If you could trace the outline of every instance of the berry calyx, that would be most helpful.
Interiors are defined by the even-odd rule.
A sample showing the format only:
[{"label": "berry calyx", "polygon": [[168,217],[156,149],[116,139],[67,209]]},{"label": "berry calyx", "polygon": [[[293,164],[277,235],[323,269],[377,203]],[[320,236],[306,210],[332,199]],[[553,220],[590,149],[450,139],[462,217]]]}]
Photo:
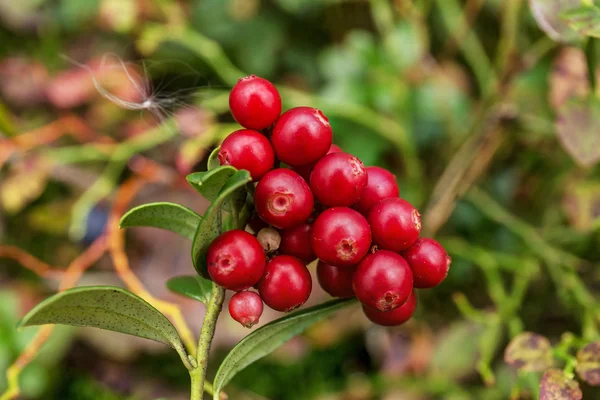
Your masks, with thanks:
[{"label": "berry calyx", "polygon": [[271,140],[277,156],[281,161],[293,167],[297,167],[312,164],[316,162],[327,153],[332,143],[332,131],[328,120],[319,109],[308,107],[297,107],[284,112],[275,124],[272,131]]},{"label": "berry calyx", "polygon": [[364,189],[360,198],[354,207],[356,209],[364,215],[366,215],[371,208],[383,199],[390,198],[395,198],[399,196],[399,189],[394,175],[386,169],[376,166],[366,167],[368,179],[366,187]]},{"label": "berry calyx", "polygon": [[254,196],[254,200],[256,211],[263,220],[277,228],[284,229],[298,225],[306,221],[312,212],[314,204],[313,196],[309,186],[298,174],[288,169],[279,168],[268,172],[259,182],[256,188]]},{"label": "berry calyx", "polygon": [[219,149],[218,156],[221,165],[230,165],[238,169],[244,169],[249,171],[253,181],[257,181],[273,168],[274,162],[274,153],[271,145],[268,139],[263,135],[255,130],[243,129],[234,132],[225,138]]},{"label": "berry calyx", "polygon": [[305,265],[298,259],[294,257],[285,255],[281,255],[275,257],[268,262],[266,266],[264,275],[258,284],[258,289],[261,297],[268,306],[276,311],[289,312],[299,307],[307,301],[312,290],[312,282],[310,274]]},{"label": "berry calyx", "polygon": [[313,250],[319,259],[329,264],[340,267],[356,265],[368,252],[371,244],[371,231],[368,222],[361,214],[354,210],[347,207],[334,207],[326,210],[317,217],[312,227],[312,239],[311,241]]},{"label": "berry calyx", "polygon": [[259,130],[265,129],[271,126],[281,114],[281,98],[277,90],[273,84],[267,80],[253,75],[241,78],[236,83],[230,93],[229,100],[229,108],[234,118],[239,124],[248,129]]},{"label": "berry calyx", "polygon": [[224,233],[217,237],[210,245],[207,251],[206,259],[209,275],[214,282],[226,289],[237,291],[242,291],[256,284],[260,279],[263,274],[265,268],[266,258],[261,245],[255,237],[248,233],[242,230],[232,230]]},{"label": "berry calyx", "polygon": [[281,242],[279,249],[282,254],[293,256],[307,264],[313,261],[317,258],[312,248],[311,242],[312,232],[311,225],[307,223],[303,223],[294,227],[281,231]]},{"label": "berry calyx", "polygon": [[384,326],[395,326],[403,324],[411,318],[417,306],[417,297],[414,291],[413,291],[406,302],[394,310],[383,312],[379,311],[363,306],[363,311],[370,321],[376,324]]},{"label": "berry calyx", "polygon": [[259,322],[260,317],[263,312],[263,301],[257,293],[248,291],[242,291],[233,295],[229,302],[228,309],[232,318],[246,328],[250,328]]},{"label": "berry calyx", "polygon": [[398,252],[402,251],[408,248],[418,239],[421,228],[421,219],[418,210],[408,202],[399,198],[389,198],[381,201],[371,208],[367,218],[372,230],[373,242],[381,248]]},{"label": "berry calyx", "polygon": [[446,277],[449,271],[451,260],[444,248],[435,240],[428,238],[419,238],[412,246],[402,253],[412,270],[415,288],[431,288],[440,284]]},{"label": "berry calyx", "polygon": [[354,291],[352,285],[354,271],[355,273],[356,266],[348,267],[336,267],[319,260],[317,267],[317,277],[320,285],[331,297],[349,298],[354,296]]},{"label": "berry calyx", "polygon": [[326,155],[314,166],[310,176],[310,186],[316,199],[321,203],[327,206],[351,206],[359,200],[367,184],[367,171],[363,164],[358,158],[347,153],[339,152]]},{"label": "berry calyx", "polygon": [[407,262],[399,255],[391,251],[385,250],[380,250],[372,254],[370,254],[361,261],[357,268],[353,278],[353,284],[354,292],[359,301],[364,305],[375,310],[382,311],[390,311],[400,306],[407,300],[413,289],[413,281],[412,272]]}]

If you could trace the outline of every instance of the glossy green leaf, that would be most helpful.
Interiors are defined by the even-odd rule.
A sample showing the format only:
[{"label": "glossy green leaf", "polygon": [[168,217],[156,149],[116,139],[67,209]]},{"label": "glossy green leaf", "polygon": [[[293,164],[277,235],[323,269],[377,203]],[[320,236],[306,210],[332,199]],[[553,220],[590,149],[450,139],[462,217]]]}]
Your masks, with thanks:
[{"label": "glossy green leaf", "polygon": [[220,150],[220,146],[219,146],[213,150],[209,156],[207,163],[207,169],[210,170],[217,168],[220,166],[220,161],[218,158],[218,154]]},{"label": "glossy green leaf", "polygon": [[205,198],[210,202],[213,202],[218,196],[220,191],[229,178],[235,174],[236,170],[233,166],[219,166],[219,167],[203,172],[198,172],[187,175],[186,179],[191,186]]},{"label": "glossy green leaf", "polygon": [[167,281],[166,285],[168,289],[175,293],[197,300],[205,304],[209,303],[212,287],[212,282],[199,276],[178,276],[180,277],[175,277]]},{"label": "glossy green leaf", "polygon": [[295,312],[261,327],[244,338],[232,349],[223,361],[218,370],[214,382],[215,398],[218,398],[220,391],[237,373],[249,365],[272,352],[288,340],[302,332],[312,325],[324,319],[336,311],[354,303],[353,298],[343,300],[335,300],[316,306]]},{"label": "glossy green leaf", "polygon": [[121,228],[146,226],[144,227],[153,227],[165,229],[179,234],[191,240],[193,239],[196,230],[201,220],[200,216],[191,210],[187,208],[177,204],[165,202],[158,202],[141,205],[130,210],[121,218],[120,223]]},{"label": "glossy green leaf", "polygon": [[181,340],[175,328],[165,316],[141,298],[128,291],[118,287],[106,286],[85,286],[71,289],[57,294],[45,300],[32,309],[19,323],[19,327],[33,326],[47,324],[57,324],[86,327],[94,327],[141,337],[169,345],[178,351],[180,355],[185,353]]},{"label": "glossy green leaf", "polygon": [[561,16],[573,30],[584,36],[589,36],[599,38],[600,36],[600,7],[592,6],[583,6],[573,9],[571,9],[562,13]]},{"label": "glossy green leaf", "polygon": [[205,262],[205,256],[209,245],[220,233],[222,220],[221,209],[226,201],[236,194],[242,188],[245,196],[245,185],[251,181],[251,177],[248,171],[244,170],[239,170],[226,182],[216,199],[211,204],[204,215],[197,229],[193,240],[192,251],[192,259],[195,269],[201,276],[208,277]]}]

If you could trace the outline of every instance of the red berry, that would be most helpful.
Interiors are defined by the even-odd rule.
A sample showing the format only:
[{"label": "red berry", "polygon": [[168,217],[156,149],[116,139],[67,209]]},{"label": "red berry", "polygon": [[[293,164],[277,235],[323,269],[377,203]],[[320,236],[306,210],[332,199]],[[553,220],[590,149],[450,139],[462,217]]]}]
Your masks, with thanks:
[{"label": "red berry", "polygon": [[340,152],[325,155],[314,167],[311,173],[310,180],[310,186],[316,199],[321,203],[328,206],[350,206],[358,201],[367,184],[367,171],[363,164],[358,158],[347,153]]},{"label": "red berry", "polygon": [[268,172],[259,182],[256,188],[254,196],[255,207],[259,215],[263,220],[277,228],[284,229],[298,225],[306,221],[312,213],[314,202],[313,196],[309,186],[298,174],[288,169],[279,168]]},{"label": "red berry", "polygon": [[[314,167],[314,164],[308,164],[310,165],[305,165],[293,168],[293,170],[299,174],[302,178],[309,182],[311,172]],[[334,144],[332,144],[329,149],[326,155],[328,154],[342,152],[341,148],[338,146]]]},{"label": "red berry", "polygon": [[355,265],[368,253],[371,243],[371,233],[369,225],[366,219],[361,214],[354,210],[346,207],[335,207],[326,210],[317,217],[312,227],[312,248],[318,258],[327,263],[336,266],[342,267]]},{"label": "red berry", "polygon": [[258,288],[260,295],[265,303],[274,310],[287,312],[296,309],[306,302],[310,295],[312,288],[312,282],[310,274],[305,265],[298,259],[294,257],[285,255],[281,255],[273,258],[267,264],[264,275],[258,284]]},{"label": "red berry", "polygon": [[297,107],[284,112],[274,125],[272,132],[271,140],[277,156],[281,161],[293,167],[305,165],[313,164],[327,153],[332,143],[332,131],[328,120],[319,109],[307,107]]},{"label": "red berry", "polygon": [[421,228],[421,219],[418,210],[408,202],[399,198],[389,198],[381,201],[371,208],[367,218],[372,230],[373,238],[373,242],[381,248],[398,252],[405,250],[413,244],[418,238]]},{"label": "red berry", "polygon": [[263,301],[257,293],[248,291],[243,291],[233,295],[229,302],[228,306],[231,317],[245,327],[250,328],[259,322],[259,319],[263,312]]},{"label": "red berry", "polygon": [[353,275],[356,268],[355,266],[349,267],[336,267],[319,260],[317,267],[317,277],[321,286],[327,293],[333,297],[348,298],[353,297],[354,293],[352,285]]},{"label": "red berry", "polygon": [[435,240],[428,238],[420,238],[411,247],[402,253],[403,256],[411,267],[413,274],[415,288],[430,288],[439,285],[446,277],[450,268],[451,259],[448,255],[443,247]]},{"label": "red berry", "polygon": [[218,157],[221,165],[230,165],[238,169],[244,169],[249,171],[253,181],[257,181],[270,170],[274,167],[274,152],[268,139],[259,132],[247,129],[243,129],[234,132],[227,137],[220,146]]},{"label": "red berry", "polygon": [[289,255],[298,258],[302,261],[307,264],[315,260],[316,256],[312,248],[311,241],[311,224],[305,223],[282,231],[281,234],[281,242],[279,248],[281,254]]},{"label": "red berry", "polygon": [[363,311],[369,320],[376,324],[384,326],[395,326],[400,325],[407,321],[412,317],[417,305],[417,297],[414,291],[413,291],[406,302],[394,310],[383,312],[379,311],[363,306]]},{"label": "red berry", "polygon": [[206,257],[208,272],[212,280],[219,285],[229,290],[240,291],[244,290],[252,286],[258,282],[263,274],[265,268],[266,258],[261,245],[255,237],[248,233],[242,230],[232,230],[224,233],[217,237],[209,246]]},{"label": "red berry", "polygon": [[386,169],[376,166],[366,167],[368,178],[368,182],[359,200],[355,205],[355,208],[361,213],[366,215],[369,210],[380,201],[387,198],[394,198],[399,196],[399,189],[394,175]]},{"label": "red berry", "polygon": [[273,84],[267,80],[253,75],[240,78],[229,94],[229,106],[234,119],[241,125],[246,128],[256,130],[261,130],[267,128],[273,124],[281,114],[281,98],[277,90]]},{"label": "red berry", "polygon": [[331,145],[327,153],[325,154],[329,154],[343,152],[343,151],[339,146],[335,144],[331,144]]},{"label": "red berry", "polygon": [[402,305],[408,298],[413,288],[413,279],[411,270],[407,262],[399,255],[391,251],[385,250],[380,250],[375,253],[371,254],[364,258],[358,266],[353,279],[353,287],[356,296],[362,304],[373,309],[381,311],[389,311]]}]

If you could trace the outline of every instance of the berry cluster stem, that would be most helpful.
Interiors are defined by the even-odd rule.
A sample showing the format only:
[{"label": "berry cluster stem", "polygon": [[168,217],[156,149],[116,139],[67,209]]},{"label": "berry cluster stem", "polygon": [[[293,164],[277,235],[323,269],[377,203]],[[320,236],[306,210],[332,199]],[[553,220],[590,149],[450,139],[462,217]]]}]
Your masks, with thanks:
[{"label": "berry cluster stem", "polygon": [[190,371],[191,383],[191,400],[203,400],[209,352],[214,335],[217,320],[223,305],[225,294],[225,289],[214,283],[213,285],[211,297],[207,307],[199,340],[197,356],[196,358],[198,367]]}]

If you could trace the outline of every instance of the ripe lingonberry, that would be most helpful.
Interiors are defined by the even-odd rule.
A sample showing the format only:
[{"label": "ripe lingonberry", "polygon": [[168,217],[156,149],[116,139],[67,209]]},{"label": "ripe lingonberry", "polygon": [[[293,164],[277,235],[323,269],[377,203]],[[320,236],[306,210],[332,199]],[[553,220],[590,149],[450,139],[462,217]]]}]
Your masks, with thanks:
[{"label": "ripe lingonberry", "polygon": [[268,223],[280,229],[286,229],[300,224],[306,221],[312,212],[314,204],[313,196],[309,186],[298,174],[288,169],[279,168],[268,172],[259,182],[256,188],[254,196],[255,208],[261,218]]},{"label": "ripe lingonberry", "polygon": [[411,269],[403,257],[391,251],[385,250],[380,250],[372,254],[370,254],[361,261],[356,270],[353,280],[353,287],[356,296],[362,304],[373,309],[381,311],[389,311],[402,305],[408,298],[413,288],[413,281]]},{"label": "ripe lingonberry", "polygon": [[273,124],[281,114],[281,98],[277,90],[273,84],[267,80],[253,75],[239,79],[231,91],[229,98],[229,104],[230,110],[235,120],[241,125],[246,128],[256,130],[261,130],[267,128]]},{"label": "ripe lingonberry", "polygon": [[386,198],[394,198],[399,196],[399,189],[394,175],[386,169],[376,166],[366,167],[368,178],[367,184],[359,200],[354,207],[365,216],[369,210],[380,201]]},{"label": "ripe lingonberry", "polygon": [[332,143],[332,131],[328,120],[319,109],[307,107],[297,107],[284,112],[275,124],[272,131],[271,140],[277,156],[281,161],[293,167],[297,167],[305,165],[313,164],[327,153]]},{"label": "ripe lingonberry", "polygon": [[312,248],[318,258],[327,263],[335,266],[342,267],[356,265],[367,253],[371,244],[371,231],[368,223],[364,216],[354,210],[347,207],[334,207],[326,210],[317,217],[312,227]]},{"label": "ripe lingonberry", "polygon": [[263,301],[257,293],[248,291],[242,291],[233,295],[229,302],[228,306],[231,317],[245,327],[250,328],[259,322],[259,319],[263,312]]},{"label": "ripe lingonberry", "polygon": [[316,199],[321,203],[328,206],[350,206],[358,201],[362,194],[367,184],[367,172],[362,162],[356,157],[344,152],[326,154],[314,167],[311,173],[310,180],[310,186]]},{"label": "ripe lingonberry", "polygon": [[348,298],[353,297],[354,293],[352,285],[354,271],[355,273],[356,266],[346,267],[336,267],[319,260],[317,267],[317,277],[321,286],[327,293],[333,297]]},{"label": "ripe lingonberry", "polygon": [[310,295],[312,288],[312,282],[310,273],[304,264],[298,259],[294,257],[285,255],[281,255],[273,258],[267,264],[264,275],[258,284],[258,289],[261,297],[265,303],[274,310],[286,312],[291,311],[299,307],[306,302]]},{"label": "ripe lingonberry", "polygon": [[[305,165],[293,168],[294,171],[296,172],[304,179],[308,182],[310,181],[310,175],[314,166],[314,164],[308,164],[310,165]],[[342,149],[338,146],[334,144],[332,144],[329,149],[326,155],[328,154],[342,152]]]},{"label": "ripe lingonberry", "polygon": [[372,230],[373,242],[381,248],[398,252],[405,250],[413,244],[418,238],[421,228],[421,219],[418,210],[408,202],[399,198],[388,198],[381,201],[371,208],[367,218]]},{"label": "ripe lingonberry", "polygon": [[230,165],[238,169],[244,169],[249,171],[253,181],[257,181],[273,168],[274,162],[274,153],[271,145],[268,139],[263,135],[257,131],[246,129],[241,129],[230,134],[223,142],[218,153],[218,158],[221,165]]},{"label": "ripe lingonberry", "polygon": [[316,256],[312,248],[311,241],[312,232],[310,224],[304,223],[282,231],[281,234],[281,242],[279,248],[281,254],[293,256],[307,264],[315,260]]},{"label": "ripe lingonberry", "polygon": [[252,286],[258,282],[263,274],[265,268],[266,258],[262,246],[254,236],[242,230],[232,230],[224,233],[217,237],[210,245],[207,251],[206,260],[209,274],[212,280],[219,285],[229,290],[240,291],[244,290]]},{"label": "ripe lingonberry", "polygon": [[379,311],[363,306],[363,311],[370,321],[376,324],[384,326],[395,326],[400,325],[407,321],[412,317],[417,305],[417,297],[414,291],[413,291],[406,302],[394,310],[383,312]]},{"label": "ripe lingonberry", "polygon": [[451,260],[443,247],[435,240],[428,238],[420,238],[412,246],[402,253],[403,257],[406,259],[412,270],[415,288],[431,288],[437,286],[446,278],[450,266]]}]

